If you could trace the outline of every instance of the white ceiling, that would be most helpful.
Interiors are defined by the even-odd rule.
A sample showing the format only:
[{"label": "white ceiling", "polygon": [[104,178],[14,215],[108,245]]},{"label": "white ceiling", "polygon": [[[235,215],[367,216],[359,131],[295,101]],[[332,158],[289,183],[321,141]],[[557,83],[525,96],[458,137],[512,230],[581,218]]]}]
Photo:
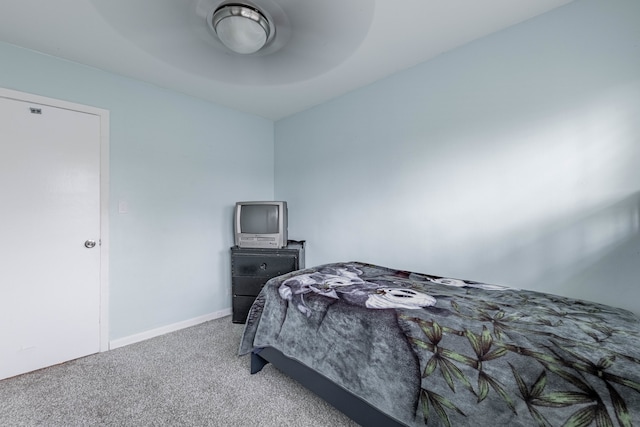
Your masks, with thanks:
[{"label": "white ceiling", "polygon": [[[0,40],[20,46],[154,84],[273,120],[277,120],[323,102],[430,59],[444,52],[566,4],[574,0],[253,0],[254,4],[266,10],[277,23],[276,38],[267,53],[247,57],[228,53],[211,33],[206,24],[206,15],[223,0],[0,0]],[[354,21],[338,16],[341,9],[353,13]]]}]

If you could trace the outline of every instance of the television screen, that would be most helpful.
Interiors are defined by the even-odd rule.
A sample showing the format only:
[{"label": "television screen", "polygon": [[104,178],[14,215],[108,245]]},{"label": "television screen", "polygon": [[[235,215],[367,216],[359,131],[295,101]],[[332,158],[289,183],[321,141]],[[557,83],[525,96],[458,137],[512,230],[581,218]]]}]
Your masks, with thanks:
[{"label": "television screen", "polygon": [[243,233],[267,234],[272,233],[278,233],[279,229],[278,220],[278,205],[247,205],[242,208],[240,220],[241,229]]}]

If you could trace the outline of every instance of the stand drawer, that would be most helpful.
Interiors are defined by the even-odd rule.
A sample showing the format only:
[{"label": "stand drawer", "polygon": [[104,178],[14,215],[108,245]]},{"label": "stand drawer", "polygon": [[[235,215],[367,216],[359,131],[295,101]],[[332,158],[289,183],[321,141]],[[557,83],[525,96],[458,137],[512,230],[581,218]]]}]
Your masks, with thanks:
[{"label": "stand drawer", "polygon": [[251,296],[257,296],[264,285],[270,278],[255,277],[243,276],[233,277],[232,284],[232,292],[234,296],[238,295]]},{"label": "stand drawer", "polygon": [[250,309],[252,305],[255,300],[255,297],[243,296],[234,296],[232,300],[232,323],[245,323]]},{"label": "stand drawer", "polygon": [[257,276],[265,278],[275,277],[297,269],[296,256],[276,256],[254,255],[239,255],[233,256],[232,269],[232,276]]}]

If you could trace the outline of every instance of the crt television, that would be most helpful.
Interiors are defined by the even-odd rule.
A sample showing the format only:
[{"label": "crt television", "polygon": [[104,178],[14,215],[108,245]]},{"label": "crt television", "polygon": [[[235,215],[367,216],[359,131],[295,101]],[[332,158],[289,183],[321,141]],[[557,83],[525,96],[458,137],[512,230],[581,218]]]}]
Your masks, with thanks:
[{"label": "crt television", "polygon": [[287,246],[288,232],[288,220],[287,203],[284,201],[243,201],[235,204],[234,219],[235,245],[239,247],[258,248],[282,248]]}]

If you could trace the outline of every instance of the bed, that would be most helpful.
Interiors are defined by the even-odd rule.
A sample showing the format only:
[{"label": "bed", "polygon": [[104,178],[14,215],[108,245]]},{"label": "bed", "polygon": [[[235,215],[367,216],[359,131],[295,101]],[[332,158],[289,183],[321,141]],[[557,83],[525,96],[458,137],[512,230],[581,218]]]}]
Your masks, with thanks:
[{"label": "bed", "polygon": [[452,426],[475,425],[542,426],[623,426],[640,425],[640,319],[630,312],[604,305],[543,293],[393,269],[359,262],[349,262],[324,265],[287,274],[270,280],[259,294],[250,311],[239,348],[240,355],[251,354],[251,373],[256,373],[269,362],[315,392],[363,426]]}]

